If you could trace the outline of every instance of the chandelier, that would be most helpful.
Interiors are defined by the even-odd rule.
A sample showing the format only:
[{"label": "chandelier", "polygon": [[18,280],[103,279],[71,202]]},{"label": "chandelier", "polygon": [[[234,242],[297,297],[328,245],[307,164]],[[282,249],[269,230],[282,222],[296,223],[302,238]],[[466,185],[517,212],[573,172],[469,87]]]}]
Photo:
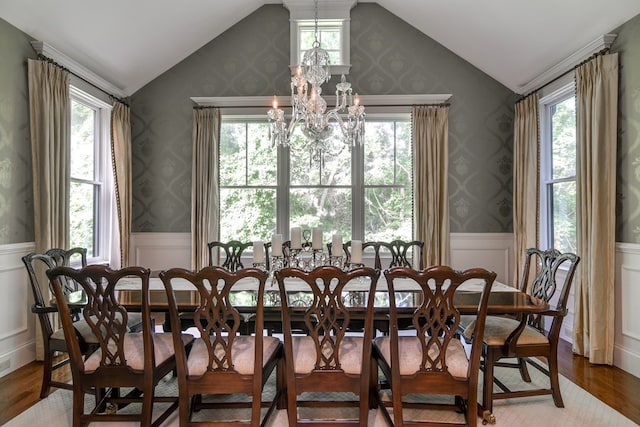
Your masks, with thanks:
[{"label": "chandelier", "polygon": [[[299,126],[308,144],[312,161],[322,162],[325,154],[337,155],[346,147],[350,147],[363,144],[365,116],[364,107],[360,105],[358,95],[352,93],[351,85],[342,74],[341,81],[336,86],[336,104],[334,108],[327,111],[327,103],[322,96],[322,84],[331,80],[329,53],[320,47],[318,39],[318,1],[314,0],[315,18],[314,41],[312,47],[304,53],[302,62],[291,79],[291,115],[288,121],[283,110],[278,107],[278,99],[274,96],[273,107],[268,111],[269,127],[269,136],[274,146],[289,146],[294,129]],[[333,122],[341,131],[341,142],[336,142]]]}]

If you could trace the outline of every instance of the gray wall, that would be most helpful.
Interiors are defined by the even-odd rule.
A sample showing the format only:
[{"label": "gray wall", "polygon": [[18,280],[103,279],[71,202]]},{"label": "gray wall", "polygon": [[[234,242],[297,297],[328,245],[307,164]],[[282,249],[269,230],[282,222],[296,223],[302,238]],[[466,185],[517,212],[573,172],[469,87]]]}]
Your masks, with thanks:
[{"label": "gray wall", "polygon": [[617,187],[617,209],[616,240],[622,242],[640,243],[640,14],[613,32],[619,34],[612,47],[612,52],[619,52],[619,66],[620,70],[619,91],[618,140]]},{"label": "gray wall", "polygon": [[[515,94],[508,89],[377,4],[358,4],[351,12],[351,68],[349,79],[356,91],[362,94],[412,94],[451,93],[450,126],[450,176],[451,228],[452,232],[510,232],[512,228],[511,202],[513,109]],[[134,160],[133,231],[186,232],[190,230],[190,213],[192,104],[189,96],[215,96],[286,95],[289,90],[289,12],[280,5],[265,5],[134,94],[131,98]]]},{"label": "gray wall", "polygon": [[36,56],[30,44],[31,38],[0,18],[0,244],[30,242],[34,240],[32,177],[31,172],[31,153],[29,123],[27,70],[26,59]]}]

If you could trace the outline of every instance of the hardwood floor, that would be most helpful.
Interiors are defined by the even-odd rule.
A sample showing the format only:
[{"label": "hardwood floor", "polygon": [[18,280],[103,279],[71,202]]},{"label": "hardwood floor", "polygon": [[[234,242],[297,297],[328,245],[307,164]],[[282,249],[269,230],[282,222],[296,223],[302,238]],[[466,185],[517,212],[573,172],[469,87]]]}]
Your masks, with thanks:
[{"label": "hardwood floor", "polygon": [[[572,354],[570,343],[562,342],[559,351],[559,365],[561,374],[640,425],[640,379],[633,376],[615,367],[596,365],[591,365],[587,359]],[[0,426],[38,402],[42,371],[42,365],[38,362],[33,362],[0,379]],[[71,377],[66,368],[66,373],[58,374],[58,377]]]}]

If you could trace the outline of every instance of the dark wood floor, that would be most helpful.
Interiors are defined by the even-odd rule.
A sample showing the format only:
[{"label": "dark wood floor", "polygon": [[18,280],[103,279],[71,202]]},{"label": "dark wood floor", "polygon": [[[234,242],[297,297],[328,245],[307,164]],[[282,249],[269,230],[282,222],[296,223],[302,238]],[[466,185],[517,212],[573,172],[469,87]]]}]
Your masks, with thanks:
[{"label": "dark wood floor", "polygon": [[[572,354],[570,344],[562,342],[559,351],[560,373],[595,396],[640,425],[640,379],[633,376],[615,367],[596,365],[591,365],[587,359]],[[38,402],[42,371],[42,365],[38,362],[33,362],[15,371],[0,379],[0,426]],[[69,376],[68,371],[63,375]]]}]

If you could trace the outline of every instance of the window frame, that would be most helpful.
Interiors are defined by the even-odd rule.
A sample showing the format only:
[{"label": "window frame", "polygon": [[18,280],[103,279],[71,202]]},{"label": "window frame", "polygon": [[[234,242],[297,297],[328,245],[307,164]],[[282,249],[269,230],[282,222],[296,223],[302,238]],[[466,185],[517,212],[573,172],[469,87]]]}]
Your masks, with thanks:
[{"label": "window frame", "polygon": [[539,243],[542,248],[554,248],[554,237],[553,192],[553,185],[566,182],[577,182],[577,173],[572,177],[553,178],[552,148],[552,126],[551,111],[552,107],[576,95],[572,72],[558,82],[545,93],[543,92],[539,100],[540,142],[540,224]]},{"label": "window frame", "polygon": [[[94,96],[77,86],[70,84],[70,101],[78,102],[95,110],[94,137],[94,175],[93,180],[75,179],[70,167],[70,182],[90,183],[98,188],[94,209],[94,218],[95,248],[87,248],[89,253],[94,253],[86,258],[89,264],[98,263],[110,263],[112,255],[112,232],[115,215],[115,210],[114,186],[112,170],[112,161],[110,141],[110,120],[112,105]],[[71,217],[69,217],[69,226],[71,226]],[[70,229],[68,231],[70,240]]]},{"label": "window frame", "polygon": [[[350,67],[350,23],[349,19],[318,19],[318,32],[325,30],[339,30],[340,38],[340,47],[339,56],[341,60],[339,64],[330,64],[331,75],[348,75]],[[301,34],[303,30],[315,29],[315,21],[312,19],[296,19],[291,21],[291,34],[296,36],[290,37],[290,59],[291,63],[290,67],[293,75],[294,71],[300,64],[302,56],[304,52],[301,48]],[[326,47],[321,45],[321,47],[329,51]]]}]

